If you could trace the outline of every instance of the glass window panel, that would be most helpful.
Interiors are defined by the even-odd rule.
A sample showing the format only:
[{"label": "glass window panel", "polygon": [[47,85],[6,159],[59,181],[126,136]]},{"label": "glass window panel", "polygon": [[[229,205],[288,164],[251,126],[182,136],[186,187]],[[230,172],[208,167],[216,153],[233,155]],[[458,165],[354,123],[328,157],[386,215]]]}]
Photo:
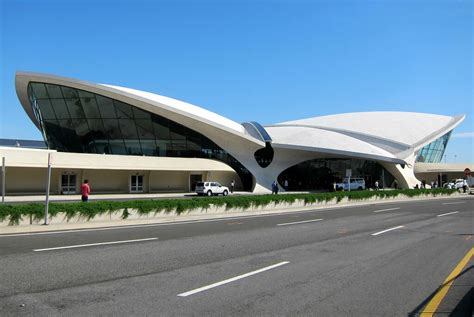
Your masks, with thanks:
[{"label": "glass window panel", "polygon": [[87,120],[89,127],[90,130],[94,135],[99,136],[102,138],[105,138],[105,131],[102,120],[100,119],[87,119]]},{"label": "glass window panel", "polygon": [[199,140],[195,139],[188,139],[187,142],[187,146],[188,150],[193,151],[200,152],[201,150],[201,148]]},{"label": "glass window panel", "polygon": [[87,118],[100,118],[100,116],[96,100],[95,98],[90,98],[86,97],[88,98],[81,98],[81,105],[82,103],[84,113]]},{"label": "glass window panel", "polygon": [[75,120],[74,121],[74,125],[76,133],[78,136],[83,137],[89,134],[90,132],[88,124],[86,120],[84,119],[77,119]]},{"label": "glass window panel", "polygon": [[173,149],[176,150],[181,150],[179,151],[185,150],[187,149],[186,140],[173,140],[172,143]]},{"label": "glass window panel", "polygon": [[75,134],[75,129],[73,123],[71,119],[66,119],[62,120],[58,120],[59,124],[63,130],[63,132],[66,131],[67,133],[71,133]]},{"label": "glass window panel", "polygon": [[135,118],[145,119],[149,119],[150,117],[150,113],[146,111],[140,109],[136,107],[133,107],[133,111]]},{"label": "glass window panel", "polygon": [[170,138],[170,132],[167,123],[162,120],[160,120],[156,117],[153,117],[152,121],[154,132],[155,135],[157,139],[164,140],[169,140]]},{"label": "glass window panel", "polygon": [[97,95],[96,98],[99,110],[102,118],[105,119],[110,119],[115,118],[117,117],[112,99],[104,97]]},{"label": "glass window panel", "polygon": [[71,119],[66,119],[64,120],[58,120],[63,132],[63,140],[62,144],[66,146],[68,151],[75,152],[83,152],[83,148],[82,147],[79,139],[77,136],[73,123]]},{"label": "glass window panel", "polygon": [[78,98],[79,96],[77,90],[73,88],[62,86],[61,87],[63,94],[64,98]]},{"label": "glass window panel", "polygon": [[75,131],[85,152],[90,153],[95,153],[96,151],[91,131],[89,129],[88,124],[86,119],[75,119],[74,122]]},{"label": "glass window panel", "polygon": [[119,119],[120,128],[122,133],[122,137],[125,139],[131,139],[138,140],[137,130],[135,125],[134,120],[128,119]]},{"label": "glass window panel", "polygon": [[122,135],[120,129],[119,124],[117,119],[104,119],[103,122],[105,131],[107,136],[109,140],[122,139]]},{"label": "glass window panel", "polygon": [[169,141],[165,140],[167,141],[156,140],[157,150],[159,156],[166,156],[170,147],[170,145]]},{"label": "glass window panel", "polygon": [[30,85],[32,85],[35,97],[37,98],[35,99],[45,99],[49,98],[49,95],[47,93],[45,85],[41,83],[33,83]]},{"label": "glass window panel", "polygon": [[46,87],[50,98],[63,98],[63,97],[60,86],[55,85],[51,84],[46,84]]},{"label": "glass window panel", "polygon": [[142,151],[144,155],[149,156],[158,156],[159,154],[159,150],[156,145],[154,140],[140,140]]},{"label": "glass window panel", "polygon": [[170,122],[170,135],[172,140],[185,140],[185,128],[182,126],[173,122]]},{"label": "glass window panel", "polygon": [[132,107],[129,105],[122,102],[118,101],[115,100],[114,102],[116,109],[117,113],[117,117],[120,118],[125,119],[129,119],[133,118],[133,116]]},{"label": "glass window panel", "polygon": [[70,117],[66,104],[64,100],[65,99],[51,99],[51,103],[53,107],[57,117],[57,119],[69,119]]},{"label": "glass window panel", "polygon": [[32,105],[34,104],[34,100],[36,99],[34,96],[33,89],[31,84],[29,84],[28,87],[28,95],[31,106]]},{"label": "glass window panel", "polygon": [[110,151],[112,154],[125,155],[127,154],[127,151],[125,147],[124,143],[122,139],[118,139],[120,140],[109,140]]},{"label": "glass window panel", "polygon": [[37,103],[40,109],[41,115],[44,121],[45,120],[52,119],[56,119],[56,117],[52,106],[50,100],[45,99],[43,100],[37,100]]},{"label": "glass window panel", "polygon": [[85,91],[81,90],[77,90],[78,94],[80,98],[95,98],[95,95],[92,93]]},{"label": "glass window panel", "polygon": [[111,148],[108,141],[103,139],[101,140],[95,140],[94,142],[97,153],[111,154]]},{"label": "glass window panel", "polygon": [[66,99],[66,103],[70,113],[71,118],[84,118],[85,116],[80,100],[80,99],[76,98],[78,99]]},{"label": "glass window panel", "polygon": [[142,155],[141,145],[140,144],[138,140],[124,140],[126,148],[127,154],[130,155]]},{"label": "glass window panel", "polygon": [[135,121],[138,132],[140,139],[155,139],[155,135],[153,131],[153,128],[151,120],[147,119],[136,119]]}]

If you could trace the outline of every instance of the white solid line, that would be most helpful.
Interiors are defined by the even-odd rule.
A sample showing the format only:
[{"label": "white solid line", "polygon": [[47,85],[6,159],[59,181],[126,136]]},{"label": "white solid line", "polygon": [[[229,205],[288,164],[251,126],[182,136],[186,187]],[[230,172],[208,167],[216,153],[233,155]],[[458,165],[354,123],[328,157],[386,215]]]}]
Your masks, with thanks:
[{"label": "white solid line", "polygon": [[324,219],[312,219],[314,220],[309,220],[303,221],[293,222],[277,224],[277,226],[283,226],[297,224],[305,223],[314,222],[322,221]]},{"label": "white solid line", "polygon": [[379,210],[373,211],[375,213],[386,211],[395,210],[399,209],[402,207],[397,207],[395,208],[391,208]]},{"label": "white solid line", "polygon": [[443,203],[443,205],[460,204],[463,204],[467,202],[461,201],[457,201],[459,202],[453,202]]},{"label": "white solid line", "polygon": [[226,284],[245,278],[274,268],[291,263],[287,261],[284,261],[258,270],[241,275],[228,279],[215,283],[199,288],[183,293],[176,295],[180,297],[185,297],[213,288]]},{"label": "white solid line", "polygon": [[446,213],[438,215],[437,216],[437,217],[441,217],[445,216],[459,213],[459,211],[455,211],[453,212]]},{"label": "white solid line", "polygon": [[147,238],[145,239],[127,240],[119,241],[107,242],[99,243],[87,244],[79,245],[67,246],[50,248],[38,249],[32,250],[35,252],[47,251],[65,249],[77,248],[102,245],[107,245],[124,243],[128,243],[146,241],[156,240],[159,238]]},{"label": "white solid line", "polygon": [[403,226],[399,226],[392,228],[388,229],[375,233],[371,234],[372,236],[376,236],[384,233],[387,232],[398,229],[405,227]]}]

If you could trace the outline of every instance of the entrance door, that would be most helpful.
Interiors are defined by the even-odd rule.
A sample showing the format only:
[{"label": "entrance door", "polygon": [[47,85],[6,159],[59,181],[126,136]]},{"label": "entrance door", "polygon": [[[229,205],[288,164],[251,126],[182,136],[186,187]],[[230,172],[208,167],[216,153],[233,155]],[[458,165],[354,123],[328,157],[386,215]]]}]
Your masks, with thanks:
[{"label": "entrance door", "polygon": [[143,192],[143,175],[131,175],[131,183],[130,192]]},{"label": "entrance door", "polygon": [[191,192],[193,192],[195,191],[196,183],[202,181],[202,176],[200,173],[199,175],[195,174],[196,175],[191,174],[190,177],[190,188]]},{"label": "entrance door", "polygon": [[74,174],[63,174],[61,177],[61,193],[64,194],[76,194],[76,175]]}]

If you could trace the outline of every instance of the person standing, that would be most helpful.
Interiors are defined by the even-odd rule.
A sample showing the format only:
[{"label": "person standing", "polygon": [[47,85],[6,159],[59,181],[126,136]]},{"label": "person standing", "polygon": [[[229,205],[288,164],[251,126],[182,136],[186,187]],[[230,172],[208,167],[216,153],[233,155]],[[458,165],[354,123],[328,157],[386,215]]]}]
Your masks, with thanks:
[{"label": "person standing", "polygon": [[375,190],[378,191],[379,189],[379,183],[377,179],[375,182]]},{"label": "person standing", "polygon": [[233,193],[234,192],[235,180],[232,180],[230,186],[230,192]]},{"label": "person standing", "polygon": [[289,186],[288,188],[289,184],[287,179],[284,180],[284,185],[285,191],[289,191],[288,190]]},{"label": "person standing", "polygon": [[82,202],[87,202],[90,194],[91,190],[89,183],[87,179],[85,179],[83,184],[81,186],[81,195]]}]

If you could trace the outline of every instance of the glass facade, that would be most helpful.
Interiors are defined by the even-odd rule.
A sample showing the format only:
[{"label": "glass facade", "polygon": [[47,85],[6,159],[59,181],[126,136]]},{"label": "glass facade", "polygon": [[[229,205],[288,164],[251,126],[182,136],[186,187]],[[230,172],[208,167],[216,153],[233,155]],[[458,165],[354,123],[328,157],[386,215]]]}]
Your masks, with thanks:
[{"label": "glass facade", "polygon": [[415,162],[437,163],[441,162],[443,156],[450,137],[452,131],[450,131],[444,135],[436,140],[425,146],[419,151]]},{"label": "glass facade", "polygon": [[136,155],[199,158],[215,159],[223,162],[234,168],[240,177],[245,190],[251,190],[253,183],[252,174],[234,158],[205,136],[184,126],[165,118],[111,98],[69,87],[50,84],[31,82],[28,87],[29,99],[35,115],[40,124],[43,136],[49,148],[67,152],[130,155]]},{"label": "glass facade", "polygon": [[306,161],[291,167],[282,172],[278,177],[278,183],[282,186],[287,179],[290,191],[299,190],[332,190],[334,182],[340,182],[346,176],[346,169],[352,169],[352,178],[364,178],[365,182],[367,188],[373,188],[376,180],[382,187],[393,187],[395,179],[388,171],[375,161],[358,159],[329,158],[327,159],[318,159]]}]

